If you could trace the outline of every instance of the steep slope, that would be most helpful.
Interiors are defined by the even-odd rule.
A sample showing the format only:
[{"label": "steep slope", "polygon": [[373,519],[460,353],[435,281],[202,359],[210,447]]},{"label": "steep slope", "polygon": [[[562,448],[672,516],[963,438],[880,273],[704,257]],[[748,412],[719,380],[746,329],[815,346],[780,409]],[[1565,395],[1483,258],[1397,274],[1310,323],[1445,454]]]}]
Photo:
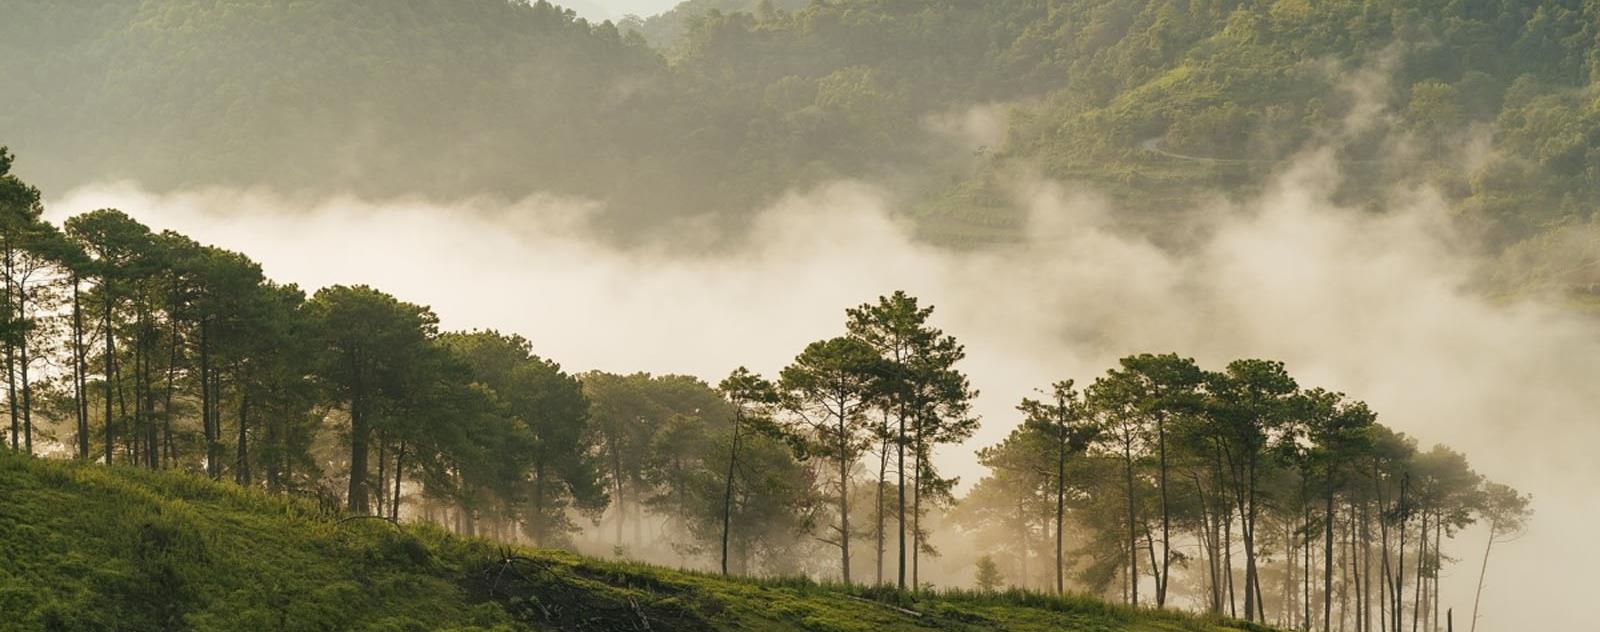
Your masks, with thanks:
[{"label": "steep slope", "polygon": [[893,632],[929,629],[949,630],[1222,631],[1241,627],[1174,614],[1129,610],[1086,599],[1057,599],[1021,594],[909,596],[866,589],[845,590],[798,580],[738,581],[644,566],[601,562],[558,552],[529,551],[451,536],[433,527],[395,527],[380,520],[351,518],[307,500],[268,495],[187,475],[29,459],[0,453],[0,613],[0,630],[796,630]]}]

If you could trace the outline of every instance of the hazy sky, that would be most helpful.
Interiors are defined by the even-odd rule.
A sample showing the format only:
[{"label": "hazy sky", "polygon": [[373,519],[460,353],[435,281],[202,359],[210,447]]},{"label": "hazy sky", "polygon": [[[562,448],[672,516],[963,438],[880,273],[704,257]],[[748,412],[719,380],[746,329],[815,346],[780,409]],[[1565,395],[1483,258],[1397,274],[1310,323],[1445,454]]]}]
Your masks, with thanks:
[{"label": "hazy sky", "polygon": [[680,0],[555,0],[556,4],[574,9],[582,16],[592,19],[614,19],[630,14],[646,17],[666,11],[677,5]]},{"label": "hazy sky", "polygon": [[[1452,228],[1446,207],[1422,187],[1379,216],[1331,202],[1338,166],[1324,155],[1307,157],[1258,200],[1192,210],[1199,247],[1176,254],[1116,228],[1116,211],[1089,192],[1053,183],[1019,182],[1014,197],[1033,217],[1029,238],[1012,249],[957,253],[919,243],[893,216],[895,197],[867,184],[845,182],[797,193],[760,213],[751,240],[732,251],[688,256],[644,249],[620,250],[590,237],[581,220],[593,206],[581,201],[534,197],[508,207],[476,200],[448,206],[333,199],[306,205],[259,193],[218,190],[153,196],[131,185],[90,186],[49,204],[54,218],[102,207],[118,207],[158,229],[168,228],[251,255],[275,278],[313,288],[336,283],[367,283],[436,309],[446,328],[492,327],[527,335],[538,352],[573,370],[680,372],[715,380],[741,364],[771,375],[811,341],[843,332],[843,309],[902,288],[937,306],[935,323],[965,343],[984,427],[970,443],[942,450],[938,460],[969,483],[982,474],[972,452],[1003,437],[1019,421],[1012,407],[1021,397],[1064,377],[1086,383],[1128,353],[1177,351],[1213,368],[1245,355],[1282,359],[1305,386],[1325,386],[1370,402],[1384,423],[1417,437],[1424,450],[1440,441],[1464,452],[1480,472],[1535,495],[1536,516],[1530,534],[1495,551],[1481,630],[1588,629],[1589,571],[1600,566],[1600,548],[1585,546],[1600,508],[1600,461],[1591,457],[1600,435],[1592,409],[1593,384],[1600,383],[1600,327],[1551,303],[1484,299],[1464,287],[1479,264]],[[1459,611],[1469,606],[1484,535],[1476,529],[1445,545],[1459,561],[1446,571],[1444,602]]]}]

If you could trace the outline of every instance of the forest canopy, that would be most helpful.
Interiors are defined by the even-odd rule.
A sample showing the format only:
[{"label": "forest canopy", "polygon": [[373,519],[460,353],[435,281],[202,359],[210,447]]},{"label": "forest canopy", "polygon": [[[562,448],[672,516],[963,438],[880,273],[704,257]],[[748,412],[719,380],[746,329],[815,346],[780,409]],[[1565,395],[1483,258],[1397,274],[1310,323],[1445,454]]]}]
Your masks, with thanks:
[{"label": "forest canopy", "polygon": [[[912,181],[916,213],[954,225],[937,236],[957,243],[994,239],[990,229],[1016,230],[1022,220],[1003,200],[1004,175],[1023,165],[1050,177],[1088,181],[1134,201],[1133,209],[1190,202],[1216,189],[1247,190],[1278,162],[1311,148],[1330,148],[1351,171],[1351,195],[1377,201],[1385,185],[1422,179],[1437,183],[1464,216],[1482,224],[1500,247],[1590,220],[1600,193],[1600,39],[1600,5],[1592,0],[1472,3],[1420,1],[1086,0],[859,0],[816,2],[690,2],[656,19],[594,24],[542,0],[393,3],[260,0],[44,3],[0,1],[0,76],[8,107],[0,109],[0,137],[29,156],[28,176],[51,190],[124,177],[158,190],[212,185],[269,186],[288,191],[361,194],[374,197],[563,194],[602,199],[615,228],[637,230],[709,213],[734,221],[783,191],[834,178],[880,176]],[[928,122],[984,106],[999,126],[985,138],[952,137]]]}]

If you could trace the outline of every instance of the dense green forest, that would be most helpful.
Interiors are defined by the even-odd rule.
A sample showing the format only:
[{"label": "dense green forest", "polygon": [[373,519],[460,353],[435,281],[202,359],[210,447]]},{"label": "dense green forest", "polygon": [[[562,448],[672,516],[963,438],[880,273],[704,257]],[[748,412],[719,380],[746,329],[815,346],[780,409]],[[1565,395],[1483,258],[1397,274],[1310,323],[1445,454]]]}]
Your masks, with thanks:
[{"label": "dense green forest", "polygon": [[685,0],[667,11],[651,16],[627,16],[617,21],[618,28],[637,31],[655,48],[664,51],[669,57],[680,50],[691,27],[705,19],[713,12],[720,14],[741,13],[756,14],[770,19],[777,10],[796,10],[806,6],[810,0],[783,0],[779,1],[747,0]]},{"label": "dense green forest", "polygon": [[[1234,0],[832,0],[801,3],[692,1],[649,20],[591,24],[545,2],[294,2],[274,0],[43,3],[8,0],[0,3],[1,137],[30,158],[25,176],[55,192],[97,179],[130,178],[156,190],[220,184],[384,197],[418,194],[447,198],[551,192],[603,199],[619,233],[710,213],[737,219],[783,191],[843,176],[877,179],[913,190],[911,210],[937,240],[970,244],[1014,238],[1024,218],[1009,202],[1004,186],[1018,170],[1089,183],[1125,200],[1130,216],[1158,219],[1219,190],[1244,195],[1299,152],[1326,147],[1348,174],[1347,197],[1378,206],[1389,186],[1431,183],[1499,250],[1561,230],[1587,230],[1600,194],[1600,4],[1592,0],[1517,2]],[[940,132],[936,120],[985,106],[996,120],[987,138]]]},{"label": "dense green forest", "polygon": [[[1355,398],[1299,383],[1280,362],[1247,358],[1210,370],[1176,354],[1130,356],[1080,388],[1069,379],[1020,404],[1010,437],[978,453],[989,474],[958,496],[958,479],[936,466],[935,451],[970,438],[977,427],[963,344],[933,325],[933,308],[900,291],[846,310],[837,335],[805,345],[771,380],[738,367],[715,385],[691,376],[573,372],[539,355],[525,338],[488,331],[441,331],[434,312],[367,286],[330,286],[312,293],[268,279],[249,257],[150,229],[114,208],[89,211],[55,225],[42,219],[41,193],[11,173],[13,156],[0,150],[0,243],[4,257],[3,334],[9,451],[125,467],[186,472],[267,494],[308,496],[329,512],[443,526],[457,533],[543,547],[611,547],[603,552],[744,576],[808,576],[917,594],[936,583],[923,564],[938,556],[941,531],[987,553],[974,570],[979,587],[1087,594],[1160,608],[1182,607],[1306,630],[1382,622],[1380,630],[1440,621],[1438,579],[1452,561],[1444,546],[1469,525],[1487,526],[1488,547],[1521,531],[1529,513],[1528,496],[1475,474],[1463,456],[1442,445],[1427,449],[1378,423],[1376,413]],[[199,625],[205,608],[176,601],[162,616]],[[188,564],[203,564],[178,534],[156,533]],[[28,617],[47,617],[46,604],[28,602]]]}]

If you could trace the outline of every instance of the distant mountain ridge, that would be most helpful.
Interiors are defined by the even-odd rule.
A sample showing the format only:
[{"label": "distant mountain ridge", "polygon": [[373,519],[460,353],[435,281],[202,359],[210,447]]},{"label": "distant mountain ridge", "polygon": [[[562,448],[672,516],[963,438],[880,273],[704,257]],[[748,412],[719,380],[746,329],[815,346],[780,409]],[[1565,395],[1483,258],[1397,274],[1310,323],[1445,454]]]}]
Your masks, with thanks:
[{"label": "distant mountain ridge", "polygon": [[[1246,190],[1271,170],[1232,162],[1182,164],[1142,148],[1147,140],[1180,155],[1282,159],[1315,145],[1329,145],[1355,165],[1410,151],[1406,166],[1353,171],[1353,194],[1411,178],[1434,181],[1503,245],[1594,217],[1600,184],[1600,0],[1453,2],[1437,0],[988,0],[834,0],[807,3],[690,0],[664,16],[629,24],[591,23],[543,1],[469,0],[417,2],[246,0],[48,3],[0,1],[0,93],[0,140],[19,154],[18,171],[50,191],[107,178],[132,178],[157,189],[221,184],[376,196],[560,193],[602,199],[621,230],[644,230],[707,213],[735,220],[789,189],[841,177],[888,178],[910,183],[920,216],[949,226],[948,239],[1015,230],[1019,219],[1000,191],[1005,174],[1023,164],[1047,176],[1095,183],[1137,207],[1178,207],[1208,190]],[[951,138],[929,122],[987,104],[1001,133],[994,144]],[[1465,171],[1454,160],[1472,142],[1499,157]]]}]

